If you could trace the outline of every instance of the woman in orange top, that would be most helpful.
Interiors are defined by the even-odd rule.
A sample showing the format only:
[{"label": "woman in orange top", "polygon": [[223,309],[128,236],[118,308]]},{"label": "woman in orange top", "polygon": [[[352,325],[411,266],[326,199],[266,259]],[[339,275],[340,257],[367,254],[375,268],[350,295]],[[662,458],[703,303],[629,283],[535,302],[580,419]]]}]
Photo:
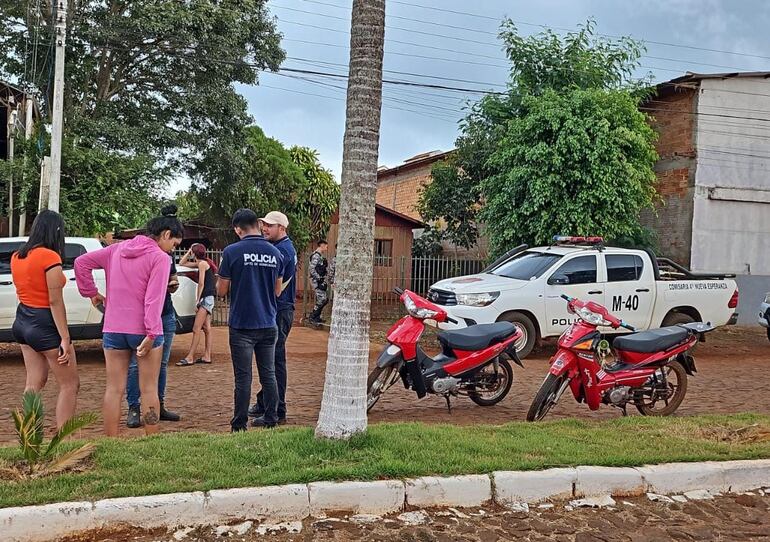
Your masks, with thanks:
[{"label": "woman in orange top", "polygon": [[11,271],[19,302],[13,329],[14,337],[21,347],[26,369],[26,382],[25,391],[41,391],[47,382],[49,370],[53,371],[59,386],[59,392],[56,410],[56,421],[59,428],[75,414],[79,383],[75,353],[70,339],[63,296],[63,289],[67,281],[62,269],[62,260],[65,244],[64,222],[60,214],[46,209],[38,215],[33,223],[28,241],[11,258]]}]

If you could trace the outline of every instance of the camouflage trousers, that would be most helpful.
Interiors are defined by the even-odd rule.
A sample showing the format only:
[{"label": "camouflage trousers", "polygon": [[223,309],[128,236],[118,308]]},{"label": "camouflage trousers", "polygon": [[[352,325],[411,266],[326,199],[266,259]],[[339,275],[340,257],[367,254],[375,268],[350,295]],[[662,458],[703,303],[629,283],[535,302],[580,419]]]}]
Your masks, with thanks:
[{"label": "camouflage trousers", "polygon": [[310,315],[310,320],[316,320],[320,317],[323,310],[328,303],[328,290],[316,288],[315,291],[315,305],[313,310]]}]

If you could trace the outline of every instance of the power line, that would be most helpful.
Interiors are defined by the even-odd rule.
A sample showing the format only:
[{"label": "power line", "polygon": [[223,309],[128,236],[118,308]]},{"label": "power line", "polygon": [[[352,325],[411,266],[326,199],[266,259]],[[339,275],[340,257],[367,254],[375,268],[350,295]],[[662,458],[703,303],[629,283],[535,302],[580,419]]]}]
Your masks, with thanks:
[{"label": "power line", "polygon": [[[647,43],[664,46],[711,52],[740,56],[770,60],[770,56],[766,56],[725,50],[716,49],[665,42],[649,40],[640,40]],[[487,16],[478,14],[428,6],[417,4],[413,2],[406,2],[402,0],[389,0],[390,3],[408,6],[413,8],[417,8],[477,18],[498,21],[498,17]],[[512,20],[516,24],[573,32],[575,29],[560,27],[551,27],[541,24]],[[621,38],[624,36],[619,36],[603,34],[598,35],[615,39]]]},{"label": "power line", "polygon": [[[337,101],[346,102],[345,98],[334,96],[329,96],[312,93],[266,84],[261,84],[260,86],[273,89],[305,95],[321,98],[329,99]],[[384,109],[396,110],[419,114],[449,123],[456,124],[456,122],[442,117],[435,117],[431,115],[427,115],[413,110],[392,106],[387,106],[383,105]]]},{"label": "power line", "polygon": [[[387,29],[407,32],[415,34],[448,39],[502,49],[504,43],[482,41],[444,34],[438,34],[414,29],[388,25]],[[655,56],[644,54],[641,58],[700,65],[732,70],[746,71],[746,68],[680,59]],[[469,29],[461,26],[451,25],[393,15],[385,15],[389,18],[397,19],[450,28],[456,30],[482,32],[488,35],[498,37],[498,33]],[[272,6],[276,8],[349,22],[349,18],[339,17],[317,12],[277,5]],[[315,0],[305,0],[305,2],[348,10],[348,7]],[[388,40],[388,42],[412,45],[423,47],[434,48],[426,45]],[[331,31],[349,33],[345,31],[317,26],[313,28]],[[289,21],[281,19],[281,21],[291,24],[304,24],[294,21]],[[535,25],[540,27],[549,28],[544,25]],[[471,54],[473,53],[460,52],[464,54]]]}]

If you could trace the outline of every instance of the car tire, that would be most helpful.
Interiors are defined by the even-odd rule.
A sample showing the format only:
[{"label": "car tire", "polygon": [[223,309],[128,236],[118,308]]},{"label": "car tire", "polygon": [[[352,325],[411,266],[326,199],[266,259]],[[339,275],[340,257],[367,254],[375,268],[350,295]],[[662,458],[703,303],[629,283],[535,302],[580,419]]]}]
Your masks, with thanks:
[{"label": "car tire", "polygon": [[688,315],[684,313],[678,312],[669,312],[663,320],[661,327],[676,326],[674,325],[691,323],[695,322],[695,319]]},{"label": "car tire", "polygon": [[525,314],[518,312],[511,312],[501,315],[498,321],[507,321],[512,323],[524,334],[522,338],[516,341],[516,351],[520,360],[527,357],[533,350],[538,337],[536,327],[530,318]]}]

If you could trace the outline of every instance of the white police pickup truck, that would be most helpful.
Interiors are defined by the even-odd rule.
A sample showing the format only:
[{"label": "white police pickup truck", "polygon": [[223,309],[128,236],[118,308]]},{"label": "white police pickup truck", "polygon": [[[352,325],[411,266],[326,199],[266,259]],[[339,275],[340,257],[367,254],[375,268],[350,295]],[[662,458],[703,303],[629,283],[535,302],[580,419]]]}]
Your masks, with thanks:
[{"label": "white police pickup truck", "polygon": [[[96,339],[101,338],[103,314],[92,305],[90,299],[83,298],[79,293],[75,283],[74,270],[74,261],[76,257],[102,248],[100,241],[92,238],[66,237],[65,242],[65,254],[63,260],[63,270],[68,281],[63,291],[64,300],[67,311],[68,325],[73,340]],[[12,328],[15,318],[18,301],[10,270],[11,255],[20,248],[27,238],[22,237],[0,239],[0,342],[14,342]],[[189,333],[192,329],[196,311],[197,284],[180,273],[188,269],[179,267],[179,287],[172,297],[178,324],[177,334]],[[100,292],[105,293],[105,276],[103,271],[94,271],[94,278]]]},{"label": "white police pickup truck", "polygon": [[567,303],[561,298],[562,294],[599,303],[638,330],[697,321],[710,322],[717,326],[735,323],[737,318],[738,290],[732,274],[695,274],[667,259],[656,258],[652,251],[605,247],[600,238],[557,237],[553,246],[529,248],[523,245],[509,252],[479,274],[442,280],[431,286],[428,297],[431,302],[441,305],[458,324],[440,324],[445,329],[502,321],[512,321],[524,334],[516,344],[520,358],[528,355],[539,338],[559,336],[576,318],[567,312]]}]

